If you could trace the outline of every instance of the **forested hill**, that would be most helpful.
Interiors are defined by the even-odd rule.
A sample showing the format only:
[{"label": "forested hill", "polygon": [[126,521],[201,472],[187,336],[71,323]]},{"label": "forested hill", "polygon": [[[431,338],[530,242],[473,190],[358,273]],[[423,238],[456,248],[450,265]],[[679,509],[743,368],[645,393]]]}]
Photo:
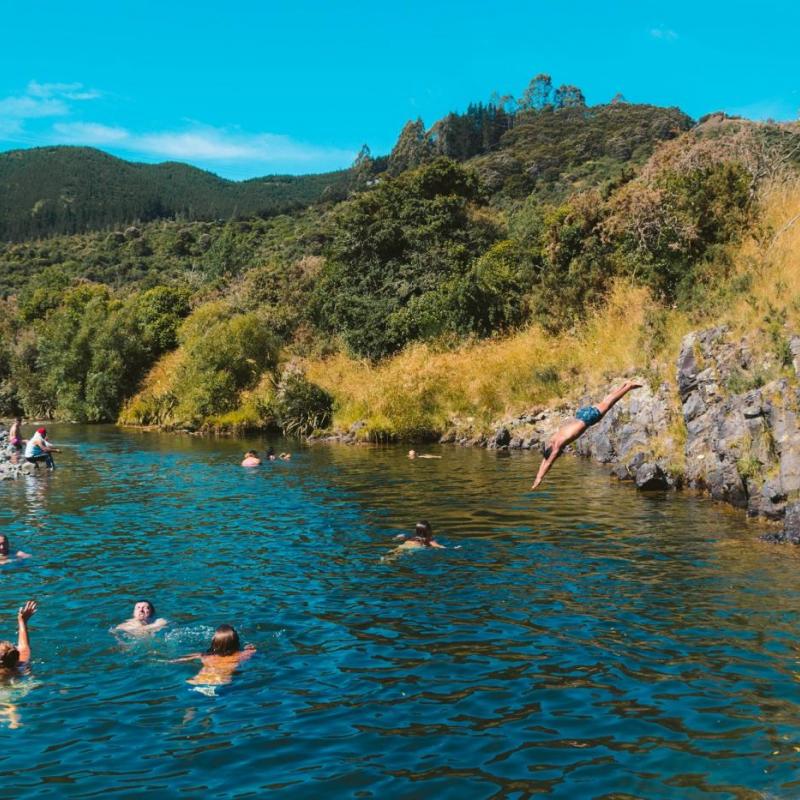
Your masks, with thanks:
[{"label": "forested hill", "polygon": [[326,196],[342,196],[346,191],[349,171],[303,176],[272,176],[239,182],[225,180],[211,173],[180,163],[145,164],[128,162],[92,148],[78,147],[46,147],[0,153],[0,240],[23,240],[60,233],[76,233],[129,223],[179,217],[190,221],[274,214],[306,206]]}]

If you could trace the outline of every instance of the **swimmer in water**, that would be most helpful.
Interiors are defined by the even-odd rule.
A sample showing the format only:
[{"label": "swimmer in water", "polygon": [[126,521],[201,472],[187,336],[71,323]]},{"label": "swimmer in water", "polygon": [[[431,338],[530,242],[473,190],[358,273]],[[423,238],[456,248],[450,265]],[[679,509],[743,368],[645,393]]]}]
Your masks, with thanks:
[{"label": "swimmer in water", "polygon": [[437,455],[427,454],[419,454],[413,449],[408,451],[408,456],[407,456],[410,460],[419,459],[441,459],[442,457]]},{"label": "swimmer in water", "polygon": [[544,458],[540,466],[531,490],[537,489],[554,462],[562,452],[563,448],[575,440],[591,426],[599,422],[612,407],[629,392],[634,389],[639,388],[643,385],[633,381],[628,381],[609,394],[599,403],[595,406],[586,406],[578,409],[574,418],[561,427],[548,441],[543,450]]},{"label": "swimmer in water", "polygon": [[[18,637],[16,647],[11,641],[0,641],[0,683],[14,683],[14,678],[28,672],[31,659],[31,649],[28,628],[28,621],[38,608],[36,601],[28,600],[18,611],[17,617],[18,627]],[[22,724],[18,708],[14,702],[8,702],[11,696],[0,701],[0,721],[5,721],[11,729],[19,728]]]},{"label": "swimmer in water", "polygon": [[253,450],[248,450],[245,454],[244,458],[241,463],[241,467],[252,467],[261,465],[261,460],[258,456],[257,452]]},{"label": "swimmer in water", "polygon": [[36,611],[38,607],[37,602],[29,599],[18,611],[17,617],[18,625],[18,639],[16,647],[11,641],[0,641],[0,677],[6,677],[23,670],[29,663],[31,659],[31,650],[27,622]]},{"label": "swimmer in water", "polygon": [[280,459],[286,461],[291,460],[291,453],[287,452],[282,452],[279,456]]},{"label": "swimmer in water", "polygon": [[164,627],[168,624],[167,620],[162,618],[156,618],[156,610],[153,604],[148,601],[139,601],[134,606],[132,618],[116,626],[112,631],[118,631],[136,635],[143,635],[153,633]]},{"label": "swimmer in water", "polygon": [[399,539],[401,538],[406,539],[381,560],[392,561],[404,552],[411,550],[428,548],[433,549],[447,549],[446,546],[440,544],[433,539],[433,533],[430,524],[427,520],[421,520],[416,525],[414,534],[408,537],[404,534],[400,534],[394,538]]},{"label": "swimmer in water", "polygon": [[30,558],[30,555],[22,551],[18,551],[12,555],[8,537],[4,534],[0,534],[0,566],[9,563],[14,559],[20,560],[23,559]]},{"label": "swimmer in water", "polygon": [[221,625],[215,630],[209,649],[204,653],[194,653],[175,660],[171,663],[182,662],[199,659],[203,665],[197,675],[187,680],[190,685],[201,687],[217,686],[230,683],[237,667],[241,662],[250,658],[256,651],[255,647],[249,643],[242,650],[238,634],[234,628],[228,625]]}]

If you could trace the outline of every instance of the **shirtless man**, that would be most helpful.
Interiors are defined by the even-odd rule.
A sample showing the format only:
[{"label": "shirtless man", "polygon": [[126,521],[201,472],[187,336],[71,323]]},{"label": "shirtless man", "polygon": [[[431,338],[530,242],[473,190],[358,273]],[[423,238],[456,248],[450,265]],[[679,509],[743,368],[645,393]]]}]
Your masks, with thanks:
[{"label": "shirtless man", "polygon": [[148,601],[139,601],[134,606],[132,618],[116,626],[113,630],[127,633],[135,635],[143,635],[153,633],[159,630],[168,624],[167,620],[162,618],[156,618],[156,610],[152,603]]},{"label": "shirtless man", "polygon": [[0,565],[6,564],[12,561],[12,558],[21,559],[30,558],[30,554],[19,551],[12,555],[8,537],[4,534],[0,534]]},{"label": "shirtless man", "polygon": [[576,412],[575,419],[571,420],[561,427],[549,440],[543,451],[544,459],[540,466],[535,481],[530,489],[536,490],[556,459],[567,445],[574,441],[590,427],[600,421],[611,408],[631,390],[641,387],[641,383],[628,381],[613,391],[595,406],[586,406],[581,408]]}]

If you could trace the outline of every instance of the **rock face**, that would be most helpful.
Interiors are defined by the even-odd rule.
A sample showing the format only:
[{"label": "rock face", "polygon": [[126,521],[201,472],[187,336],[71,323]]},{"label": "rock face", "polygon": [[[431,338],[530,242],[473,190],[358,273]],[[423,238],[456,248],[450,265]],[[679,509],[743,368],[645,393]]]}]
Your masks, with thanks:
[{"label": "rock face", "polygon": [[774,364],[756,364],[746,341],[732,342],[726,328],[715,328],[688,335],[683,341],[678,366],[678,383],[686,432],[686,484],[709,492],[712,497],[746,509],[748,514],[776,520],[785,519],[788,540],[790,527],[797,527],[797,537],[800,541],[800,511],[789,513],[800,496],[800,433],[798,426],[799,391],[785,376],[760,385],[762,371],[774,371]]}]

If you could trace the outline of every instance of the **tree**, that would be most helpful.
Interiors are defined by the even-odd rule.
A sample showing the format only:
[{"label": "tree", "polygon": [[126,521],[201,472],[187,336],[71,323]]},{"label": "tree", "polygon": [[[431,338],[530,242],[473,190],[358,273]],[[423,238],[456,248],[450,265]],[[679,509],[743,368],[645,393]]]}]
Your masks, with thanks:
[{"label": "tree", "polygon": [[538,74],[532,79],[520,98],[517,102],[520,110],[530,110],[539,111],[552,104],[553,100],[552,93],[553,93],[552,80],[550,76],[546,74]]},{"label": "tree", "polygon": [[389,172],[393,175],[397,175],[404,171],[418,167],[430,160],[432,153],[431,141],[426,132],[423,121],[419,118],[415,121],[408,121],[403,128],[389,157]]},{"label": "tree", "polygon": [[582,92],[578,87],[570,85],[561,85],[555,91],[553,95],[553,104],[556,109],[572,108],[577,107],[585,107],[586,103],[585,98]]}]

